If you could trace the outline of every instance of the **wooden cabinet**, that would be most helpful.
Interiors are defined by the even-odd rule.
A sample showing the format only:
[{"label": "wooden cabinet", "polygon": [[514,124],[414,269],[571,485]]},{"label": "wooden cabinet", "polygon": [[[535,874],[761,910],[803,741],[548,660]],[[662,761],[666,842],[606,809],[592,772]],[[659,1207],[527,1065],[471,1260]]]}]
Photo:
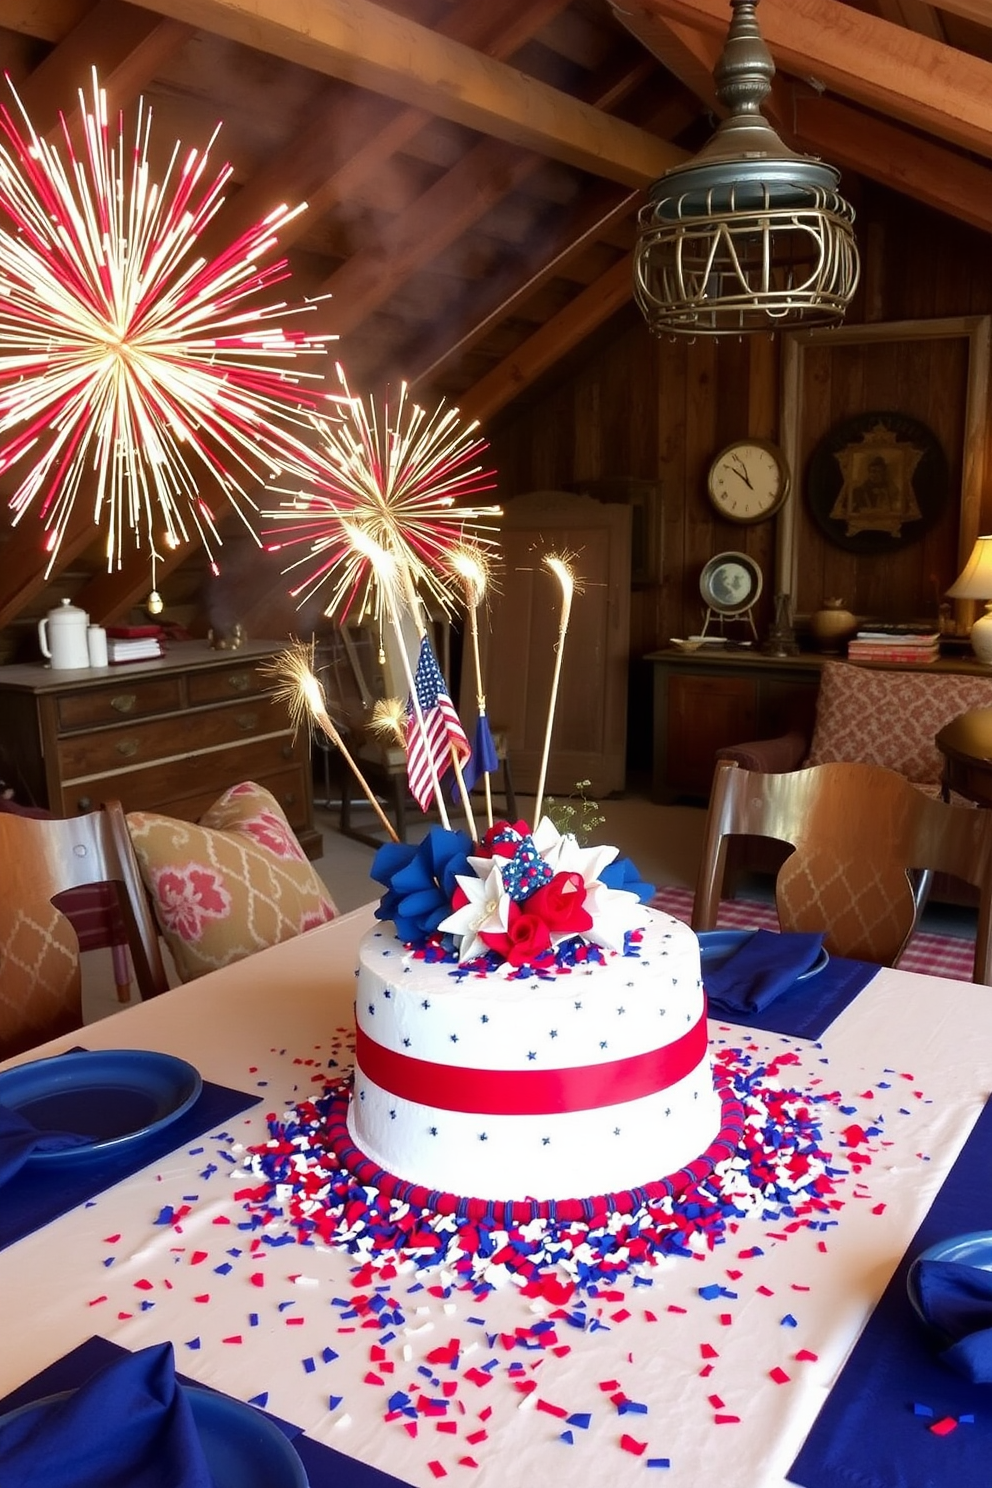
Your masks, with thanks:
[{"label": "wooden cabinet", "polygon": [[669,800],[680,794],[706,799],[710,790],[717,749],[757,738],[770,738],[796,728],[811,736],[822,657],[800,656],[781,660],[744,652],[688,653],[669,651],[648,655],[654,674],[654,704],[652,794],[656,800]]},{"label": "wooden cabinet", "polygon": [[216,651],[198,642],[176,644],[162,660],[110,668],[59,671],[21,664],[0,669],[0,774],[25,798],[67,817],[91,808],[109,797],[120,798],[126,810],[152,810],[194,821],[227,787],[251,779],[268,788],[281,804],[305,851],[319,857],[322,840],[313,823],[312,784],[306,734],[295,739],[285,704],[272,699],[274,681],[259,666],[282,650],[281,643],[252,642],[235,652]]}]

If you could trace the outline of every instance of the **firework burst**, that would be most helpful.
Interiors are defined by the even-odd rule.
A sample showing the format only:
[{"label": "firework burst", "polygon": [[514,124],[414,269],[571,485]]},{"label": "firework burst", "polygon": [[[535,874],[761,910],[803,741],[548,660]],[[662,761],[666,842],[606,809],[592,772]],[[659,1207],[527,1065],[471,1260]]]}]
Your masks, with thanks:
[{"label": "firework burst", "polygon": [[204,482],[221,490],[248,524],[249,488],[265,482],[305,451],[301,436],[318,399],[303,386],[317,372],[302,371],[301,358],[324,354],[329,339],[279,327],[286,303],[259,304],[259,295],[289,275],[283,260],[260,269],[257,261],[275,246],[275,231],[300,210],[280,207],[209,262],[196,254],[198,239],[222,204],[230,166],[207,178],[209,149],[184,151],[177,142],[163,180],[153,181],[148,162],[151,113],[139,102],[133,141],[126,141],[122,119],[113,138],[106,116],[106,99],[94,73],[92,110],[81,94],[83,145],[78,155],[64,118],[60,150],[37,134],[12,87],[15,109],[0,104],[0,473],[27,466],[11,501],[14,524],[36,503],[47,534],[50,572],[78,498],[92,504],[95,521],[106,523],[108,568],[119,566],[127,533],[154,558],[156,542],[177,547],[195,529],[209,550],[218,541],[212,512],[198,489]]},{"label": "firework burst", "polygon": [[337,417],[314,417],[320,440],[313,457],[299,472],[309,489],[272,488],[289,499],[263,516],[282,523],[281,536],[267,532],[270,551],[301,552],[283,571],[304,573],[290,593],[302,603],[325,585],[331,586],[325,614],[338,617],[372,608],[381,617],[380,574],[368,555],[370,549],[391,555],[405,591],[422,586],[448,611],[453,606],[446,563],[450,552],[469,532],[481,547],[493,547],[494,520],[501,515],[499,506],[457,506],[495,487],[495,473],[477,462],[489,445],[477,435],[477,423],[460,428],[457,410],[440,407],[431,415],[410,400],[404,383],[395,407],[385,404],[382,410],[352,395],[340,364],[337,371],[342,392],[334,397]]}]

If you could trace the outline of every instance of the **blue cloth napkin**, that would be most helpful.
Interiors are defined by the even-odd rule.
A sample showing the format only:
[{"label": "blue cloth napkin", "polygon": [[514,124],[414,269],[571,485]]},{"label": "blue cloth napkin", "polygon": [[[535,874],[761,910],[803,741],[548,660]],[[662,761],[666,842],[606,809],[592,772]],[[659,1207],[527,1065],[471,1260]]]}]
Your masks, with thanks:
[{"label": "blue cloth napkin", "polygon": [[99,1371],[75,1392],[0,1422],[0,1482],[7,1488],[212,1488],[212,1481],[188,1401],[177,1383],[172,1344],[164,1343],[126,1354]]},{"label": "blue cloth napkin", "polygon": [[[405,1482],[368,1464],[304,1435],[299,1428],[268,1411],[262,1411],[267,1419],[277,1426],[291,1442],[304,1467],[311,1488],[409,1488]],[[0,1401],[0,1414],[59,1391],[77,1387],[110,1362],[128,1355],[121,1346],[99,1336],[92,1336],[45,1368]],[[178,1377],[181,1384],[193,1384],[180,1373]],[[6,1481],[0,1475],[0,1484],[7,1488]]]},{"label": "blue cloth napkin", "polygon": [[34,1152],[53,1152],[84,1144],[92,1140],[84,1135],[68,1132],[41,1130],[17,1111],[0,1102],[0,1186],[15,1175]]},{"label": "blue cloth napkin", "polygon": [[[967,1232],[992,1229],[992,1100],[987,1103],[843,1368],[786,1478],[803,1488],[941,1488],[988,1488],[992,1455],[992,1395],[987,1385],[974,1383],[946,1368],[929,1332],[910,1304],[906,1280],[912,1261],[931,1246]],[[947,1434],[929,1429],[948,1417],[961,1424]]]},{"label": "blue cloth napkin", "polygon": [[978,1383],[992,1383],[992,1272],[964,1263],[921,1258],[914,1272],[917,1295],[921,1310],[929,1323],[950,1344],[940,1354],[942,1361],[964,1377]]},{"label": "blue cloth napkin", "polygon": [[741,1011],[751,1013],[763,1010],[793,986],[799,976],[811,969],[821,952],[824,935],[808,933],[781,933],[759,928],[724,964],[705,974],[705,987],[710,1005],[726,1013]]}]

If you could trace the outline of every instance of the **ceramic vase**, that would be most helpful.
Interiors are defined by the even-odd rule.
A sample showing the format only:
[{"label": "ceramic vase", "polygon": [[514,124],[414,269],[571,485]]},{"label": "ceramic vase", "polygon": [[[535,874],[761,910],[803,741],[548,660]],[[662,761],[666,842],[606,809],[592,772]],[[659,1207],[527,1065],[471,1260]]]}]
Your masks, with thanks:
[{"label": "ceramic vase", "polygon": [[818,650],[829,653],[839,653],[843,651],[847,642],[855,634],[858,624],[856,616],[844,607],[844,600],[837,598],[824,599],[822,607],[810,616],[810,628],[814,644]]}]

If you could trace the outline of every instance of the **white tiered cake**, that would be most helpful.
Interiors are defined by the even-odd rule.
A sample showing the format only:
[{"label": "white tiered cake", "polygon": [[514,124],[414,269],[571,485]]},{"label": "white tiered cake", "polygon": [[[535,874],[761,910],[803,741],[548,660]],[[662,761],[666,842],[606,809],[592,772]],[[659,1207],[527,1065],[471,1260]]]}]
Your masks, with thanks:
[{"label": "white tiered cake", "polygon": [[515,879],[507,855],[467,859],[485,893],[475,893],[472,877],[459,876],[455,910],[440,922],[459,943],[463,959],[440,959],[438,933],[431,937],[429,950],[402,942],[389,924],[368,933],[361,946],[356,1013],[357,1035],[355,1077],[348,1126],[354,1142],[379,1168],[430,1190],[502,1200],[547,1200],[620,1193],[674,1174],[706,1149],[719,1131],[720,1111],[707,1048],[706,1014],[697,940],[685,924],[645,908],[635,893],[605,886],[597,876],[615,856],[615,849],[584,850],[543,823],[533,838],[512,835],[510,845],[544,848],[523,856],[564,893],[545,914],[552,927],[550,948],[501,960],[490,947],[512,956],[526,914],[534,922],[532,891],[519,894],[514,912],[498,890]]}]

